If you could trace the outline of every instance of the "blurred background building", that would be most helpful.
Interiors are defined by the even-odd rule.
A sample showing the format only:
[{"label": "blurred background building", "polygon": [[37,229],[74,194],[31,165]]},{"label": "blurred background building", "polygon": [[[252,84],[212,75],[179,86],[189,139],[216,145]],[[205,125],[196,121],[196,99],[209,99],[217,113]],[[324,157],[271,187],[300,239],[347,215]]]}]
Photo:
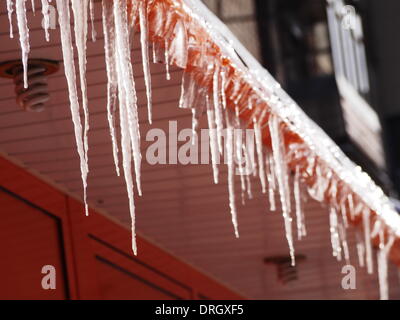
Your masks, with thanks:
[{"label": "blurred background building", "polygon": [[306,0],[302,1],[290,0],[203,0],[208,6],[231,30],[247,48],[270,72],[313,120],[318,123],[345,152],[350,158],[364,168],[384,190],[396,198],[400,188],[400,149],[397,145],[400,135],[400,93],[397,87],[400,82],[398,56],[400,48],[396,36],[399,22],[395,15],[400,8],[400,2],[395,0],[387,0],[383,6],[380,1],[368,0]]}]

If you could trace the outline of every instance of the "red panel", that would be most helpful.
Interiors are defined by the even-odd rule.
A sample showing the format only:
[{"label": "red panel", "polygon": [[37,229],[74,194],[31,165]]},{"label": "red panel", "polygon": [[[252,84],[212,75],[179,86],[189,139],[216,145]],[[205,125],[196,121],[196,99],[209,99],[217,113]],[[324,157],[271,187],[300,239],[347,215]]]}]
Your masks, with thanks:
[{"label": "red panel", "polygon": [[[89,217],[85,217],[82,203],[65,194],[28,173],[23,169],[0,157],[0,186],[19,196],[20,200],[4,194],[0,198],[1,217],[0,222],[0,249],[3,253],[0,268],[1,275],[0,298],[68,299],[66,287],[68,286],[69,297],[73,299],[191,299],[205,298],[216,299],[239,299],[243,298],[210,278],[138,235],[139,254],[136,258],[131,251],[131,235],[128,229],[112,221],[107,217],[92,210]],[[41,288],[41,267],[46,264],[54,265],[57,270],[57,291],[46,291]]]},{"label": "red panel", "polygon": [[[68,297],[68,294],[65,281],[65,267],[63,261],[61,229],[57,218],[49,215],[40,210],[35,208],[15,197],[0,190],[0,206],[1,210],[0,229],[0,250],[1,254],[0,273],[0,299],[64,299]],[[56,290],[44,290],[41,285],[42,279],[45,275],[41,273],[42,267],[46,265],[51,265],[55,267],[56,271]]]},{"label": "red panel", "polygon": [[[133,279],[138,287],[129,287],[122,283],[113,284],[113,287],[118,287],[119,293],[122,293],[124,289],[128,297],[133,296],[138,299],[148,299],[148,292],[154,292],[153,299],[191,299],[192,289],[178,279],[174,278],[167,274],[162,270],[155,269],[144,261],[139,260],[131,255],[128,255],[118,250],[109,244],[100,239],[92,238],[93,246],[96,262],[96,269],[99,270],[99,266],[107,265],[108,269],[112,268],[125,278],[128,276],[133,284]],[[105,276],[102,272],[98,272],[98,279],[103,285],[105,280],[112,281],[109,275]],[[104,295],[104,289],[103,287],[100,294]],[[101,267],[100,270],[105,268]]]},{"label": "red panel", "polygon": [[139,276],[116,265],[110,263],[106,260],[99,259],[96,266],[96,270],[100,276],[99,278],[100,286],[101,298],[109,300],[122,299],[141,299],[139,300],[154,299],[167,300],[176,298],[175,296],[157,285],[145,280]]}]

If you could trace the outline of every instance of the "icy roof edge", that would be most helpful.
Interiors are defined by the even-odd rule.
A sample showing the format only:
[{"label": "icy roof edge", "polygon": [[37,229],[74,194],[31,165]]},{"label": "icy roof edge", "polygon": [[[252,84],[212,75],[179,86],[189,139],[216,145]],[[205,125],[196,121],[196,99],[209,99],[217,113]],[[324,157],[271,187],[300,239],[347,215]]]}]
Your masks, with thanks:
[{"label": "icy roof edge", "polygon": [[[183,0],[185,4],[184,9],[206,29],[210,36],[230,60],[234,62],[236,68],[242,71],[247,80],[257,92],[268,104],[274,113],[280,117],[288,126],[294,132],[299,135],[315,154],[323,160],[348,186],[351,190],[359,196],[362,201],[372,209],[399,238],[400,236],[400,216],[387,196],[361,168],[351,161],[333,141],[316,123],[311,120],[290,96],[282,89],[280,85],[272,76],[251,54],[232,33],[224,23],[219,20],[200,0]],[[269,98],[268,93],[278,98],[275,102]],[[247,67],[242,63],[240,59],[244,61]]]}]

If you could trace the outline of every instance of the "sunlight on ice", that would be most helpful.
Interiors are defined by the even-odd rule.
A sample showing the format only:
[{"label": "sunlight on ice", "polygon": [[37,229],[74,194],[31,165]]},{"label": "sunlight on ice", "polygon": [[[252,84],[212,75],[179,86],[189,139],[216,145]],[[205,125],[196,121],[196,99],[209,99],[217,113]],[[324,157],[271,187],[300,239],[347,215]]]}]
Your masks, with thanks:
[{"label": "sunlight on ice", "polygon": [[87,40],[88,28],[87,24],[88,18],[88,0],[71,0],[74,19],[75,45],[77,49],[78,57],[79,72],[80,82],[81,98],[84,114],[84,120],[83,139],[85,155],[86,162],[88,162],[88,152],[89,146],[88,142],[89,120],[89,113],[87,91],[87,82],[86,78],[87,60],[86,58],[87,54]]},{"label": "sunlight on ice", "polygon": [[115,120],[117,108],[117,101],[118,85],[116,60],[115,45],[115,32],[112,1],[102,0],[103,15],[102,15],[104,36],[105,58],[107,74],[107,116],[112,144],[113,158],[117,176],[120,176],[118,153],[119,152],[116,131],[116,125]]},{"label": "sunlight on ice", "polygon": [[71,31],[69,1],[57,0],[57,4],[60,28],[62,47],[65,75],[66,75],[69,93],[70,106],[72,118],[74,125],[75,137],[80,160],[81,176],[83,184],[85,209],[86,215],[88,215],[87,194],[86,195],[87,183],[88,165],[84,145],[82,133],[82,127],[79,112],[80,108],[78,99],[75,69],[74,56]]},{"label": "sunlight on ice", "polygon": [[141,1],[139,5],[139,13],[140,33],[140,37],[142,57],[142,62],[144,75],[144,79],[146,88],[147,101],[148,115],[148,120],[151,125],[152,123],[152,99],[151,80],[151,76],[149,60],[148,45],[148,41],[147,8],[144,1]]}]

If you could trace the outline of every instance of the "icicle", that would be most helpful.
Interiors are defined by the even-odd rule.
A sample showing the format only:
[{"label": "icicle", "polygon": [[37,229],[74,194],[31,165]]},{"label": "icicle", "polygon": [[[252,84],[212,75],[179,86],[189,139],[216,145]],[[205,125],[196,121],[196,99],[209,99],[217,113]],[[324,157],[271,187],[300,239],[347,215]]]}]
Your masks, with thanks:
[{"label": "icicle", "polygon": [[378,236],[379,236],[379,234],[382,228],[382,223],[378,218],[375,222],[370,235],[370,238],[373,239]]},{"label": "icicle", "polygon": [[170,56],[169,59],[171,63],[183,69],[186,69],[188,58],[188,46],[187,28],[185,24],[183,19],[178,19],[176,22],[172,32],[173,37],[167,36],[170,40],[169,47],[169,52]]},{"label": "icicle", "polygon": [[253,199],[252,189],[251,184],[250,176],[248,175],[246,175],[246,182],[247,186],[246,186],[248,197],[249,199]]},{"label": "icicle", "polygon": [[164,56],[165,62],[166,74],[166,78],[168,81],[171,80],[169,65],[169,55],[168,42],[166,39],[164,43],[165,45],[165,49],[164,53],[165,57]]},{"label": "icicle", "polygon": [[[123,164],[123,169],[127,192],[128,193],[129,205],[131,220],[132,248],[135,255],[137,254],[136,236],[135,225],[135,208],[133,187],[132,170],[131,166],[132,154],[132,147],[129,127],[128,114],[127,108],[130,107],[125,104],[126,100],[126,94],[125,90],[124,85],[121,84],[118,94],[119,96],[119,111],[120,117],[121,139],[121,145]],[[123,80],[122,78],[121,61],[118,61],[121,63],[117,63],[118,73],[117,71],[118,82],[122,84]],[[109,2],[108,0],[103,1]]]},{"label": "icicle", "polygon": [[194,108],[198,97],[195,96],[198,95],[199,90],[196,86],[196,84],[189,73],[185,72],[184,72],[182,77],[181,86],[181,93],[179,103],[179,108],[185,109]]},{"label": "icicle", "polygon": [[69,96],[71,113],[74,126],[75,136],[77,147],[77,149],[80,159],[81,176],[83,184],[85,209],[86,215],[88,215],[88,209],[86,193],[87,185],[87,181],[88,165],[86,160],[82,135],[82,129],[79,111],[80,110],[77,93],[74,57],[71,32],[69,1],[61,0],[57,0],[57,4],[61,37],[64,66],[69,92]]},{"label": "icicle", "polygon": [[247,104],[247,108],[250,110],[254,109],[253,108],[253,105],[252,100],[253,100],[251,96],[248,100]]},{"label": "icicle", "polygon": [[253,175],[254,176],[256,176],[257,172],[257,166],[255,158],[255,148],[256,150],[255,143],[255,133],[252,129],[251,134],[246,134],[246,148],[247,156],[246,163],[249,163],[249,167],[250,171]]},{"label": "icicle", "polygon": [[362,212],[363,223],[364,229],[364,236],[366,252],[366,260],[367,270],[369,274],[372,274],[373,272],[372,250],[371,242],[370,221],[370,211],[368,208],[364,208]]},{"label": "icicle", "polygon": [[218,184],[218,174],[219,174],[217,165],[219,156],[218,152],[217,137],[217,133],[214,124],[215,123],[214,118],[214,112],[211,108],[209,95],[206,96],[207,113],[208,125],[209,129],[210,145],[211,156],[213,172],[214,182],[216,184]]},{"label": "icicle", "polygon": [[184,108],[186,107],[185,101],[186,99],[186,82],[185,77],[186,79],[186,74],[184,71],[182,76],[181,83],[181,92],[180,96],[179,103],[178,107],[183,109]]},{"label": "icicle", "polygon": [[249,170],[254,170],[254,167],[250,165],[251,167],[250,169],[249,167],[250,159],[249,161],[250,156],[249,156],[247,148],[243,145],[243,151],[245,156],[246,170],[246,175],[245,173],[246,179],[246,188],[249,200],[250,199],[254,198],[253,197],[251,185],[250,175]]},{"label": "icicle", "polygon": [[118,78],[119,88],[124,87],[128,120],[128,126],[129,130],[133,156],[137,188],[140,196],[142,196],[140,178],[141,157],[140,148],[140,137],[139,124],[137,110],[137,98],[131,60],[130,56],[131,56],[126,7],[127,7],[127,0],[122,0],[118,1],[114,1],[114,17],[115,25],[117,61],[119,73],[123,73]]},{"label": "icicle", "polygon": [[116,43],[115,47],[116,51],[116,60],[118,87],[121,137],[121,147],[123,159],[123,164],[124,174],[128,196],[131,219],[132,243],[132,249],[135,255],[137,254],[135,223],[135,210],[133,186],[133,182],[131,170],[131,161],[133,156],[135,170],[137,187],[139,195],[141,195],[140,178],[140,163],[141,159],[140,148],[140,137],[137,110],[137,100],[130,56],[130,48],[128,26],[126,8],[127,4],[126,0],[114,1],[113,13],[115,26]]},{"label": "icicle", "polygon": [[235,113],[236,117],[239,117],[240,116],[240,112],[239,107],[236,103],[235,108]]},{"label": "icicle", "polygon": [[12,18],[14,9],[13,8],[13,0],[7,0],[7,7],[9,23],[10,38],[13,38],[13,29]]},{"label": "icicle", "polygon": [[192,145],[196,145],[197,141],[196,136],[197,138],[197,132],[199,123],[199,119],[198,110],[195,108],[193,108],[191,109],[192,113]]},{"label": "icicle", "polygon": [[349,225],[348,222],[346,207],[344,202],[342,202],[340,206],[340,209],[342,216],[343,223],[345,228],[347,229]]},{"label": "icicle", "polygon": [[27,75],[28,69],[28,56],[30,51],[29,36],[28,21],[27,23],[25,0],[16,0],[16,12],[19,32],[20,42],[22,53],[22,59],[24,74],[24,89],[28,88],[28,79]]},{"label": "icicle", "polygon": [[379,236],[380,239],[379,250],[377,254],[378,274],[379,283],[380,291],[380,300],[388,300],[389,298],[388,273],[388,257],[392,246],[395,240],[395,236],[391,233],[386,244],[384,242],[384,231],[383,227],[380,231]]},{"label": "icicle", "polygon": [[89,114],[87,92],[87,83],[86,76],[87,62],[86,58],[87,46],[87,23],[88,15],[87,17],[88,7],[88,0],[72,0],[72,7],[74,18],[75,44],[77,49],[78,55],[79,72],[80,80],[80,87],[81,91],[82,103],[84,114],[84,123],[83,138],[86,162],[88,162],[88,148]]},{"label": "icicle", "polygon": [[350,256],[348,244],[347,240],[346,229],[341,222],[338,225],[338,229],[340,240],[342,245],[344,258],[347,264],[350,264]]},{"label": "icicle", "polygon": [[117,175],[120,176],[118,153],[118,145],[115,127],[115,115],[117,106],[116,103],[118,87],[116,70],[115,41],[115,28],[113,18],[113,5],[111,1],[107,0],[102,0],[103,14],[103,25],[105,48],[105,55],[107,74],[108,81],[107,86],[107,113],[108,121],[112,143],[113,155],[114,162]]},{"label": "icicle", "polygon": [[354,221],[355,217],[354,205],[353,196],[351,193],[348,195],[348,198],[349,210],[350,216],[352,221]]},{"label": "icicle", "polygon": [[234,157],[234,148],[233,139],[234,131],[228,119],[229,115],[227,113],[226,117],[227,121],[227,135],[226,148],[227,154],[228,176],[229,202],[230,209],[231,211],[232,221],[234,228],[236,237],[239,238],[238,227],[237,216],[237,212],[235,200],[234,178],[235,174]]},{"label": "icicle", "polygon": [[254,198],[253,197],[251,186],[250,174],[255,171],[254,150],[254,131],[252,130],[246,130],[246,133],[245,142],[242,146],[245,159],[244,158],[245,163],[245,167],[246,173],[245,171],[246,188],[249,200],[250,199]]},{"label": "icicle", "polygon": [[257,153],[258,165],[259,170],[258,171],[259,176],[261,185],[262,187],[262,193],[266,193],[266,182],[265,177],[266,179],[264,164],[263,154],[262,135],[260,125],[254,118],[254,125],[255,137]]},{"label": "icicle", "polygon": [[332,250],[333,256],[336,257],[338,261],[341,261],[341,250],[342,252],[340,241],[338,229],[338,222],[336,210],[332,207],[331,206],[329,215],[330,227],[331,240]]},{"label": "icicle", "polygon": [[309,185],[307,189],[310,196],[314,199],[320,202],[324,201],[325,197],[325,194],[328,190],[332,175],[332,171],[323,167],[319,164],[315,165],[315,171],[314,175],[315,177],[314,182],[310,185]]},{"label": "icicle", "polygon": [[31,6],[33,14],[35,15],[35,0],[31,0]]},{"label": "icicle", "polygon": [[140,36],[142,57],[142,61],[147,98],[148,116],[148,120],[151,125],[152,123],[152,103],[151,80],[151,75],[149,62],[148,43],[148,36],[147,13],[147,4],[144,0],[139,3],[139,14],[140,32]]},{"label": "icicle", "polygon": [[[133,89],[132,93],[134,93],[134,99],[132,102],[132,97],[130,94],[126,94],[127,98],[127,102],[128,108],[127,106],[129,129],[131,138],[132,148],[132,154],[134,162],[136,181],[139,196],[142,196],[141,183],[141,162],[140,139],[139,123],[138,119],[136,93],[134,83],[131,89]],[[133,76],[131,79],[133,80]]]},{"label": "icicle", "polygon": [[279,123],[279,119],[275,115],[271,115],[269,124],[271,137],[273,154],[275,174],[276,174],[280,196],[282,210],[282,214],[284,219],[285,229],[287,242],[288,242],[291,259],[292,266],[296,265],[295,264],[295,252],[293,243],[292,230],[292,219],[290,215],[290,196],[289,192],[287,170],[286,166],[286,162],[284,158],[284,143],[283,138],[280,132]]},{"label": "icicle", "polygon": [[221,98],[223,109],[226,110],[226,98],[225,89],[226,91],[225,84],[226,86],[225,72],[221,72]]},{"label": "icicle", "polygon": [[223,151],[222,140],[222,132],[223,128],[222,113],[220,102],[219,75],[219,66],[215,64],[215,68],[213,76],[213,98],[214,104],[215,118],[217,133],[217,138],[218,144],[219,152],[221,155]]},{"label": "icicle", "polygon": [[365,245],[363,241],[359,231],[357,229],[355,233],[356,239],[356,246],[358,258],[358,260],[360,267],[364,267],[365,263]]},{"label": "icicle", "polygon": [[41,0],[42,6],[43,24],[45,31],[45,38],[48,43],[50,40],[49,32],[50,26],[49,6],[49,0]]},{"label": "icicle", "polygon": [[294,178],[294,187],[293,189],[295,201],[296,213],[297,231],[298,239],[301,240],[303,236],[306,236],[306,233],[304,217],[304,213],[302,209],[301,200],[300,179],[300,171],[299,166],[296,166]]},{"label": "icicle", "polygon": [[273,167],[273,159],[272,154],[268,153],[266,157],[267,176],[268,184],[269,201],[270,205],[270,211],[275,211],[276,209],[275,196],[276,184],[275,175]]},{"label": "icicle", "polygon": [[314,154],[310,154],[307,159],[307,166],[305,170],[305,171],[309,177],[314,175],[314,171],[316,164],[316,159]]},{"label": "icicle", "polygon": [[155,43],[153,43],[152,46],[152,54],[153,64],[154,64],[158,63],[156,50],[155,45]]},{"label": "icicle", "polygon": [[91,31],[92,41],[95,42],[96,42],[97,32],[96,32],[94,20],[95,20],[94,15],[95,17],[94,10],[94,5],[93,0],[90,0],[90,6],[89,4],[90,10],[89,8],[90,12],[91,27]]},{"label": "icicle", "polygon": [[244,170],[244,166],[247,165],[242,161],[244,160],[242,148],[243,138],[243,131],[240,127],[240,122],[239,118],[235,117],[235,124],[236,128],[235,133],[235,145],[237,164],[239,172],[240,179],[241,185],[241,195],[242,205],[246,204],[245,203],[245,199],[244,194],[246,190],[246,184],[244,174],[245,174]]}]

